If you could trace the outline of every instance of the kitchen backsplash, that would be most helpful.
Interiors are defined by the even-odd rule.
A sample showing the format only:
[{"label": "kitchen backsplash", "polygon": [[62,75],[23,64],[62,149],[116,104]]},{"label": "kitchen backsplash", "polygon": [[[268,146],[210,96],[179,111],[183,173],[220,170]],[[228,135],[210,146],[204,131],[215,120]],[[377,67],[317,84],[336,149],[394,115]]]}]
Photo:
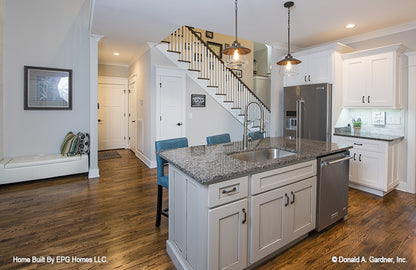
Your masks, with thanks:
[{"label": "kitchen backsplash", "polygon": [[[349,123],[352,127],[352,119],[361,118],[362,122],[361,130],[367,132],[371,132],[383,134],[400,135],[404,135],[404,110],[382,109],[343,109],[337,122],[335,127],[346,127]],[[385,118],[383,117],[385,112]]]}]

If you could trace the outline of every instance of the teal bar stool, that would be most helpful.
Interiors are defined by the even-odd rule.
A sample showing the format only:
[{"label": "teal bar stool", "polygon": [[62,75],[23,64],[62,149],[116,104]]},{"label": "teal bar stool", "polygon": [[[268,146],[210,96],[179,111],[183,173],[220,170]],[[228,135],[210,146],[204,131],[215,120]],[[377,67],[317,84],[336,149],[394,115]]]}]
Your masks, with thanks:
[{"label": "teal bar stool", "polygon": [[231,142],[230,135],[229,133],[227,133],[223,134],[206,137],[207,143],[207,145],[218,144],[224,143],[228,143]]},{"label": "teal bar stool", "polygon": [[252,140],[256,140],[263,139],[264,137],[264,133],[259,132],[261,131],[258,131],[254,132],[249,133],[249,135],[248,135],[251,139]]},{"label": "teal bar stool", "polygon": [[[164,187],[168,189],[169,185],[169,180],[168,175],[164,175],[164,164],[167,164],[167,161],[162,158],[156,153],[157,169],[157,182],[158,186],[157,201],[156,225],[156,226],[160,226],[161,219],[161,215],[168,217],[168,208],[162,210],[163,188]],[[155,148],[156,152],[163,150],[173,149],[178,148],[188,147],[188,140],[185,136],[184,138],[177,138],[165,140],[157,141],[155,143]]]}]

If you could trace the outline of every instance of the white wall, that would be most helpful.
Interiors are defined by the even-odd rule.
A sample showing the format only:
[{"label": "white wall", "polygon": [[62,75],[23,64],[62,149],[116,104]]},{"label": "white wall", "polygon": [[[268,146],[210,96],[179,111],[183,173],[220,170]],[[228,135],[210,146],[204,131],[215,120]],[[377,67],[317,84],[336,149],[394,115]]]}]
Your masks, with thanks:
[{"label": "white wall", "polygon": [[129,66],[125,65],[113,65],[103,64],[99,64],[98,67],[98,76],[117,77],[129,78]]},{"label": "white wall", "polygon": [[284,51],[280,48],[276,48],[276,46],[273,46],[271,58],[272,67],[271,70],[271,92],[270,90],[271,105],[270,109],[271,109],[270,127],[271,129],[270,131],[271,137],[279,136],[283,136],[283,76],[279,72],[279,67],[275,63],[279,61],[284,55]]},{"label": "white wall", "polygon": [[0,0],[0,161],[3,157],[3,132],[4,134],[3,125],[4,104],[3,99],[3,86],[4,82],[3,77],[3,71],[4,73],[3,64],[4,58],[3,53],[4,47],[3,49],[4,43],[4,0]]},{"label": "white wall", "polygon": [[[6,0],[4,10],[6,23],[4,27],[4,66],[8,68],[4,72],[4,156],[18,156],[36,154],[57,153],[62,140],[67,132],[89,131],[89,74],[89,0],[36,0]],[[73,109],[68,111],[24,111],[23,106],[23,70],[24,65],[73,69]]]},{"label": "white wall", "polygon": [[[201,145],[206,145],[206,136],[216,135],[224,133],[230,133],[231,141],[241,141],[243,137],[243,125],[227,111],[215,100],[190,78],[187,75],[186,82],[186,134],[190,146]],[[206,94],[206,107],[191,107],[191,94]]]}]

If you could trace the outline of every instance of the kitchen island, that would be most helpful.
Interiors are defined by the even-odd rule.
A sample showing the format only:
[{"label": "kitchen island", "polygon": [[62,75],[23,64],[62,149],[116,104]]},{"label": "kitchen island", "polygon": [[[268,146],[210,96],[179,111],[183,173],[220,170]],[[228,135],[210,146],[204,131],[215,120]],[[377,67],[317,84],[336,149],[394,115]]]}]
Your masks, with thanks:
[{"label": "kitchen island", "polygon": [[[243,151],[242,142],[237,142],[207,146],[199,146],[163,151],[158,154],[169,162],[169,239],[167,243],[167,252],[178,269],[240,269],[251,268],[307,236],[308,232],[315,230],[316,206],[316,189],[317,157],[342,152],[352,147],[325,142],[302,139],[292,139],[277,137],[250,142],[247,149]],[[263,157],[256,155],[254,161],[244,161],[253,157],[236,153],[273,153],[274,156]]]}]

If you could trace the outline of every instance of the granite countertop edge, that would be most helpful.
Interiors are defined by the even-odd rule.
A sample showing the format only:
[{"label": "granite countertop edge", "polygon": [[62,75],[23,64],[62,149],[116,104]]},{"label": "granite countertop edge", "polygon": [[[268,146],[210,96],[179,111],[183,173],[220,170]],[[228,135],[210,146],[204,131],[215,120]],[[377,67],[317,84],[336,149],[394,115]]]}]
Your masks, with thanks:
[{"label": "granite countertop edge", "polygon": [[362,132],[364,133],[344,132],[336,132],[332,134],[338,136],[351,137],[365,139],[378,140],[382,141],[386,141],[391,142],[396,140],[400,140],[404,138],[404,136],[395,135],[375,134],[368,133]]},{"label": "granite countertop edge", "polygon": [[[192,151],[192,147],[185,149],[175,149],[160,151],[157,154],[181,171],[201,184],[206,185],[212,184],[253,174],[276,169],[299,163],[317,159],[319,157],[342,152],[353,147],[349,145],[335,145],[336,147],[323,148],[321,149],[317,148],[310,150],[302,151],[294,155],[258,163],[242,161],[229,157],[230,152],[223,152],[223,145],[218,145],[216,149],[211,146],[195,146],[201,148],[203,152],[197,159],[188,154]],[[204,153],[212,150],[215,154],[214,157],[222,160],[214,165],[218,167],[209,168],[212,156]],[[252,150],[258,150],[272,147],[262,147],[259,145]],[[212,172],[209,170],[215,170],[215,173],[207,173],[207,171]],[[235,167],[230,169],[226,167],[230,165]],[[284,149],[284,147],[272,146],[277,147]],[[237,152],[243,152],[240,150]]]}]

